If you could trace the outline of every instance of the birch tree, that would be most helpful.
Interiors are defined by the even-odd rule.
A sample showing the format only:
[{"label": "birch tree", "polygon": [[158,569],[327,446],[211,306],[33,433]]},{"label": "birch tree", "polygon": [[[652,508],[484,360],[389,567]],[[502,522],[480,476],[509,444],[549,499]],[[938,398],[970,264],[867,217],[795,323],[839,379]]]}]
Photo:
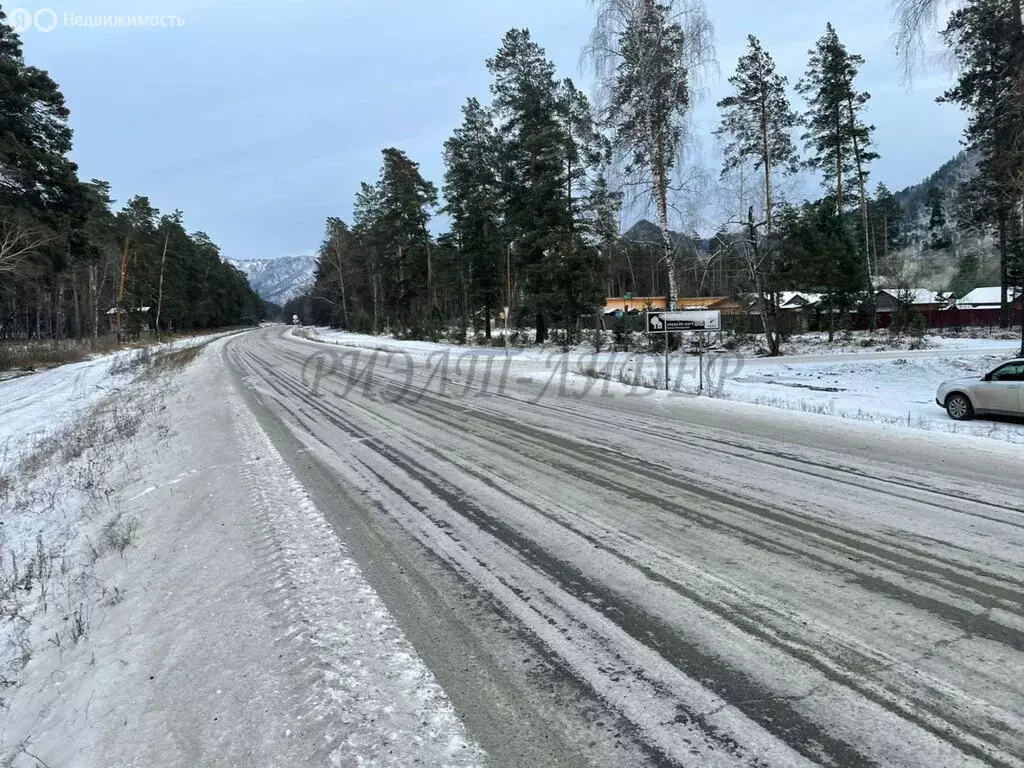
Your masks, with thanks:
[{"label": "birch tree", "polygon": [[689,119],[695,98],[695,87],[714,62],[713,28],[702,0],[591,0],[597,11],[597,21],[585,54],[594,65],[602,107],[602,121],[612,134],[613,146],[628,184],[635,184],[656,210],[661,233],[664,264],[667,272],[670,306],[674,307],[678,298],[676,256],[670,229],[671,181],[690,134]]},{"label": "birch tree", "polygon": [[12,212],[0,213],[0,282],[24,280],[31,273],[40,249],[56,238],[53,234],[48,234],[44,229],[27,224],[18,214]]}]

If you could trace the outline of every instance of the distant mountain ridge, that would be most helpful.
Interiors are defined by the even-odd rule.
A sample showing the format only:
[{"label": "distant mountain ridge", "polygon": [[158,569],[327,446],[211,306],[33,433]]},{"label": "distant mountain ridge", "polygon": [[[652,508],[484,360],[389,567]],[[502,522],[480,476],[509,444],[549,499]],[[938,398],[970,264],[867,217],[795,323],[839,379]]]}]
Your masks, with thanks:
[{"label": "distant mountain ridge", "polygon": [[309,290],[313,283],[316,266],[316,258],[313,254],[301,256],[251,260],[229,259],[229,263],[244,272],[254,290],[266,301],[281,305]]},{"label": "distant mountain ridge", "polygon": [[[965,150],[955,155],[924,180],[894,193],[894,197],[904,209],[903,237],[906,244],[903,252],[915,263],[920,286],[938,290],[957,290],[962,292],[981,285],[998,284],[998,257],[991,233],[980,231],[959,218],[967,213],[961,209],[961,196],[963,185],[977,174],[979,157],[976,152]],[[942,192],[942,208],[946,224],[933,232],[929,226],[931,212],[928,196],[931,188],[936,188]],[[973,274],[961,275],[958,266],[965,255],[971,255],[977,260],[977,267]],[[932,241],[937,235],[942,244],[937,248]]]}]

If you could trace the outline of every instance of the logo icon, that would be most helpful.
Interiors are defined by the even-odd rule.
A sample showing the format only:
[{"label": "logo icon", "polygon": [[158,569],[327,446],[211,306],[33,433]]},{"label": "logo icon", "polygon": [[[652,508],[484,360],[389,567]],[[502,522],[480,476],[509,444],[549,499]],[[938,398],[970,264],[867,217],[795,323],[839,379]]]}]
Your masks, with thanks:
[{"label": "logo icon", "polygon": [[56,12],[52,9],[48,8],[44,8],[37,11],[34,17],[34,24],[36,29],[41,32],[45,33],[53,31],[58,25],[58,18]]},{"label": "logo icon", "polygon": [[29,10],[22,8],[15,8],[8,16],[10,23],[14,31],[18,33],[22,33],[31,29],[33,25],[33,15]]}]

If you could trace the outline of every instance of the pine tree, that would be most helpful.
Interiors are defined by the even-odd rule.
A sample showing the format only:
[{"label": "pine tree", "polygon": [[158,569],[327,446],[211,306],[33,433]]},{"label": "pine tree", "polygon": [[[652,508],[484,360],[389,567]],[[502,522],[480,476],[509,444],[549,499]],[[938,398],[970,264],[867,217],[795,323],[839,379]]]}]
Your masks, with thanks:
[{"label": "pine tree", "polygon": [[550,294],[545,257],[564,244],[566,233],[571,226],[571,213],[566,203],[565,191],[567,187],[565,153],[566,135],[560,122],[559,85],[554,76],[554,66],[540,46],[532,40],[527,29],[514,29],[506,33],[498,53],[486,63],[494,79],[491,86],[496,129],[501,139],[498,161],[501,187],[500,197],[506,236],[511,244],[512,282],[518,284],[521,275],[525,284],[522,288],[526,301],[540,314],[550,310],[548,299]]},{"label": "pine tree", "polygon": [[678,295],[676,255],[669,223],[671,179],[687,140],[687,120],[693,107],[693,83],[713,61],[712,27],[700,0],[594,0],[598,18],[587,53],[593,62],[604,99],[603,122],[612,131],[614,148],[627,176],[646,187],[657,213],[661,234],[664,264],[667,271],[670,305],[674,306]]},{"label": "pine tree", "polygon": [[789,277],[791,284],[823,293],[821,308],[827,313],[824,319],[831,341],[836,330],[846,324],[841,318],[848,318],[864,283],[864,263],[850,237],[834,199],[830,197],[815,203],[805,203],[799,210],[789,209],[785,210],[781,234],[787,259],[781,274]]},{"label": "pine tree", "polygon": [[0,208],[24,210],[35,216],[66,214],[74,211],[79,212],[83,201],[75,166],[68,157],[71,150],[72,132],[68,124],[69,111],[57,85],[46,72],[24,63],[20,38],[6,22],[6,15],[0,10],[0,146]]},{"label": "pine tree", "polygon": [[580,317],[593,311],[600,302],[600,279],[596,248],[587,240],[585,224],[587,203],[596,168],[606,151],[596,128],[589,102],[570,80],[556,81],[553,65],[525,29],[508,31],[496,56],[487,62],[494,79],[492,87],[496,132],[501,138],[497,155],[503,233],[515,258],[513,284],[519,286],[528,306],[538,312],[538,332],[546,315],[558,320],[571,337]]},{"label": "pine tree", "polygon": [[940,97],[939,101],[955,103],[968,112],[968,124],[965,130],[965,143],[981,153],[979,180],[971,184],[970,194],[975,203],[976,215],[996,227],[1000,257],[1001,307],[1001,326],[1008,327],[1010,320],[1008,296],[1011,250],[1009,241],[1011,224],[1024,196],[1024,151],[1018,142],[1024,127],[1024,100],[1015,95],[1019,77],[1024,70],[1021,65],[1020,5],[1012,0],[973,0],[964,4],[951,14],[942,36],[960,65],[959,76],[955,85]]},{"label": "pine tree", "polygon": [[369,276],[368,290],[371,298],[372,314],[371,326],[374,333],[379,333],[390,324],[390,315],[385,309],[383,285],[386,265],[382,244],[387,234],[382,231],[380,223],[382,219],[380,193],[376,186],[363,182],[355,198],[353,213],[353,234],[357,241]]},{"label": "pine tree", "polygon": [[723,176],[736,169],[748,167],[763,174],[763,220],[756,223],[752,205],[744,223],[746,233],[745,246],[742,251],[755,291],[770,353],[776,355],[780,353],[781,335],[778,320],[778,307],[773,284],[778,263],[772,233],[773,212],[777,203],[775,187],[780,176],[797,173],[800,162],[790,134],[799,118],[790,106],[786,91],[786,79],[775,71],[774,61],[754,35],[748,37],[749,52],[740,58],[736,73],[728,80],[736,91],[717,104],[723,112],[721,124],[715,134],[725,139]]},{"label": "pine tree", "polygon": [[435,185],[421,176],[418,165],[399,149],[387,148],[382,151],[383,163],[374,198],[376,209],[371,223],[382,265],[382,297],[391,317],[397,324],[397,330],[412,337],[421,337],[431,324],[435,301],[431,255],[432,243],[428,228],[431,209],[437,205],[438,193]]},{"label": "pine tree", "polygon": [[804,136],[810,154],[806,164],[826,174],[822,184],[826,190],[831,189],[838,211],[843,212],[849,193],[848,188],[853,188],[859,198],[865,262],[868,268],[866,285],[871,291],[871,275],[869,259],[868,228],[867,165],[879,156],[870,149],[874,127],[863,122],[862,113],[871,95],[855,90],[854,81],[864,61],[861,56],[849,53],[840,40],[833,26],[828,24],[824,35],[810,52],[810,59],[806,75],[797,83],[797,90],[807,98],[809,108],[805,118],[808,130]]},{"label": "pine tree", "polygon": [[[450,215],[453,246],[465,259],[465,266],[458,272],[466,284],[462,286],[463,300],[462,324],[466,326],[471,307],[482,307],[486,338],[491,338],[491,320],[501,299],[504,286],[502,278],[507,244],[500,214],[499,145],[490,111],[484,108],[477,99],[471,97],[463,107],[463,123],[444,145],[445,174],[444,193],[446,203],[445,212]],[[510,295],[505,301],[511,305]]]},{"label": "pine tree", "polygon": [[900,203],[884,183],[878,183],[874,198],[869,205],[869,228],[873,266],[872,273],[877,274],[884,270],[889,270],[891,253],[898,249],[902,243],[905,212]]},{"label": "pine tree", "polygon": [[736,92],[718,102],[718,108],[723,111],[721,124],[715,133],[726,141],[723,174],[748,162],[755,171],[762,171],[764,180],[763,207],[766,227],[770,232],[774,208],[777,203],[774,191],[777,183],[776,175],[782,176],[796,173],[799,169],[799,158],[790,133],[799,123],[799,117],[791,107],[786,91],[787,79],[776,72],[774,60],[754,35],[748,37],[749,52],[740,58],[736,73],[728,79]]},{"label": "pine tree", "polygon": [[608,221],[594,222],[592,215],[595,205],[611,203],[604,176],[600,172],[610,156],[610,143],[598,132],[589,99],[567,78],[559,84],[559,120],[564,138],[563,153],[566,185],[564,198],[568,213],[564,245],[548,257],[552,262],[549,269],[559,287],[555,301],[567,333],[566,343],[572,343],[574,330],[582,317],[594,313],[603,301],[601,252],[599,246],[607,231],[600,233],[593,226],[608,227]]},{"label": "pine tree", "polygon": [[[603,171],[598,171],[586,205],[585,215],[587,220],[587,227],[597,247],[600,259],[599,269],[601,279],[606,281],[605,296],[615,295],[614,288],[610,283],[610,278],[621,251],[621,223],[622,193],[612,190]],[[635,288],[636,280],[634,274],[629,284],[630,290]]]}]

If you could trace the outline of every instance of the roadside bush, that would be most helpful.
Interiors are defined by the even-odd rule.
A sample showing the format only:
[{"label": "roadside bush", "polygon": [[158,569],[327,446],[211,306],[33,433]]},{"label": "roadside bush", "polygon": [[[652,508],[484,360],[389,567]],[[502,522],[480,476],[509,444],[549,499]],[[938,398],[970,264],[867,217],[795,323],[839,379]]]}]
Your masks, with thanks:
[{"label": "roadside bush", "polygon": [[913,340],[911,347],[913,349],[920,349],[923,344],[923,339],[927,329],[925,318],[920,312],[915,312],[911,320],[909,332]]}]

